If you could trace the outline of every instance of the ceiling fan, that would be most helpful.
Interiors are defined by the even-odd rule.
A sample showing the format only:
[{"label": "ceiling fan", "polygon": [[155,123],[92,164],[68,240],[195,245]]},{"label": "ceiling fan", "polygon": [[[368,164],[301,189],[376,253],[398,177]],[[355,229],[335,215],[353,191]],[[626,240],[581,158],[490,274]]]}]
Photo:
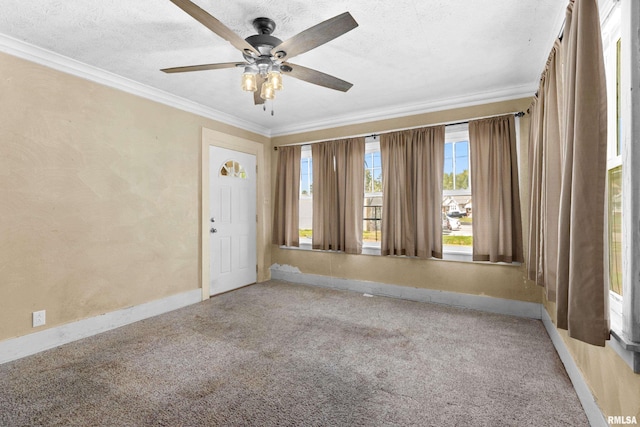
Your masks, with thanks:
[{"label": "ceiling fan", "polygon": [[189,0],[169,0],[213,32],[228,41],[243,54],[244,61],[186,66],[161,69],[166,73],[175,73],[240,67],[244,67],[242,78],[242,89],[254,92],[254,104],[264,104],[265,100],[275,98],[275,91],[282,89],[282,73],[307,82],[340,91],[346,92],[352,87],[350,83],[325,73],[288,62],[289,59],[315,48],[336,38],[358,26],[356,22],[349,12],[338,15],[305,30],[284,42],[270,34],[275,30],[275,22],[269,18],[259,17],[252,22],[258,34],[243,39],[207,12]]}]

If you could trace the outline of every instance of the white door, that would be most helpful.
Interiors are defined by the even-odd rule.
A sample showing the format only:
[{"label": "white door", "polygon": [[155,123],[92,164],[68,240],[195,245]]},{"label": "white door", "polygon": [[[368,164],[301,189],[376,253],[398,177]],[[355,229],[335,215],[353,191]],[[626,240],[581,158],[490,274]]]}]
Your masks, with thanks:
[{"label": "white door", "polygon": [[256,156],[218,147],[210,146],[209,152],[210,172],[210,215],[209,219],[210,255],[210,295],[215,295],[257,282],[256,252]]}]

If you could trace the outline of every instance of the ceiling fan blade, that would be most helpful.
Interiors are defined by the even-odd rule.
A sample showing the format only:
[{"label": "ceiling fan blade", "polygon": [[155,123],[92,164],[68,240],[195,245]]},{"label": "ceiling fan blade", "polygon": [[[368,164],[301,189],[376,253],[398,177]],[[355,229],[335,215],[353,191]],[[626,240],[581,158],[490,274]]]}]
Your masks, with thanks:
[{"label": "ceiling fan blade", "polygon": [[266,79],[260,75],[258,75],[257,78],[257,90],[253,93],[254,97],[254,104],[256,105],[260,105],[265,103],[265,100],[261,98],[260,94],[261,92],[262,86],[266,81]]},{"label": "ceiling fan blade", "polygon": [[280,60],[288,59],[308,51],[332,40],[357,27],[358,23],[354,19],[348,11],[342,14],[322,22],[305,30],[280,44],[272,49],[271,54]]},{"label": "ceiling fan blade", "polygon": [[228,68],[236,68],[234,67],[245,65],[245,63],[241,62],[233,62],[229,63],[222,63],[208,64],[188,66],[174,67],[160,70],[166,73],[175,73],[196,71],[209,70],[223,69]]},{"label": "ceiling fan blade", "polygon": [[235,47],[241,51],[246,52],[252,52],[259,57],[260,53],[255,48],[223,24],[217,19],[201,8],[189,0],[169,0],[173,3],[220,37],[230,42]]},{"label": "ceiling fan blade", "polygon": [[285,63],[281,66],[281,70],[287,75],[307,82],[328,88],[344,92],[348,91],[353,85],[353,84],[322,72],[290,63]]}]

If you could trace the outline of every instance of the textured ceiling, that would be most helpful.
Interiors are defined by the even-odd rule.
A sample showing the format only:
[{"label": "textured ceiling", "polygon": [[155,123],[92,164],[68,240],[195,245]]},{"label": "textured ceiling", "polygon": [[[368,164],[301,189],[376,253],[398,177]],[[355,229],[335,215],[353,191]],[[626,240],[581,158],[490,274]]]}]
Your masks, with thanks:
[{"label": "textured ceiling", "polygon": [[271,103],[267,103],[267,111],[253,104],[252,94],[240,90],[240,68],[166,75],[159,69],[178,66],[242,60],[241,54],[226,41],[214,34],[168,0],[102,0],[98,2],[75,0],[2,0],[0,19],[0,34],[22,41],[164,91],[233,117],[266,134],[274,135],[382,117],[388,114],[406,114],[462,104],[532,95],[549,52],[561,26],[567,2],[554,0],[476,0],[467,2],[444,0],[395,1],[371,0],[317,0],[313,1],[271,0],[231,1],[195,0],[197,4],[244,38],[255,33],[250,22],[258,16],[271,17],[276,23],[275,36],[284,40],[320,22],[346,11],[353,15],[359,27],[328,43],[294,58],[291,62],[330,74],[353,83],[353,88],[344,94],[285,76],[284,87],[273,104],[275,114],[270,116]]}]

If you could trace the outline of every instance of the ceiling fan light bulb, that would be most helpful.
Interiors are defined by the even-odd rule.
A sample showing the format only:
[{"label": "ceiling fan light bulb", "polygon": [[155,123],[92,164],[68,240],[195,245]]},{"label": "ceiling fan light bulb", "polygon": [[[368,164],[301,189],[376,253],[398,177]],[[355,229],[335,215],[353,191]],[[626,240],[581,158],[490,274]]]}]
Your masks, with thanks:
[{"label": "ceiling fan light bulb", "polygon": [[261,94],[260,93],[261,98],[265,100],[269,100],[274,99],[275,95],[275,91],[273,86],[267,81],[262,85]]},{"label": "ceiling fan light bulb", "polygon": [[279,71],[273,71],[268,74],[268,83],[272,86],[274,90],[283,90],[282,75]]},{"label": "ceiling fan light bulb", "polygon": [[256,74],[254,73],[246,72],[242,74],[241,86],[244,91],[255,92],[257,89],[257,83]]}]

